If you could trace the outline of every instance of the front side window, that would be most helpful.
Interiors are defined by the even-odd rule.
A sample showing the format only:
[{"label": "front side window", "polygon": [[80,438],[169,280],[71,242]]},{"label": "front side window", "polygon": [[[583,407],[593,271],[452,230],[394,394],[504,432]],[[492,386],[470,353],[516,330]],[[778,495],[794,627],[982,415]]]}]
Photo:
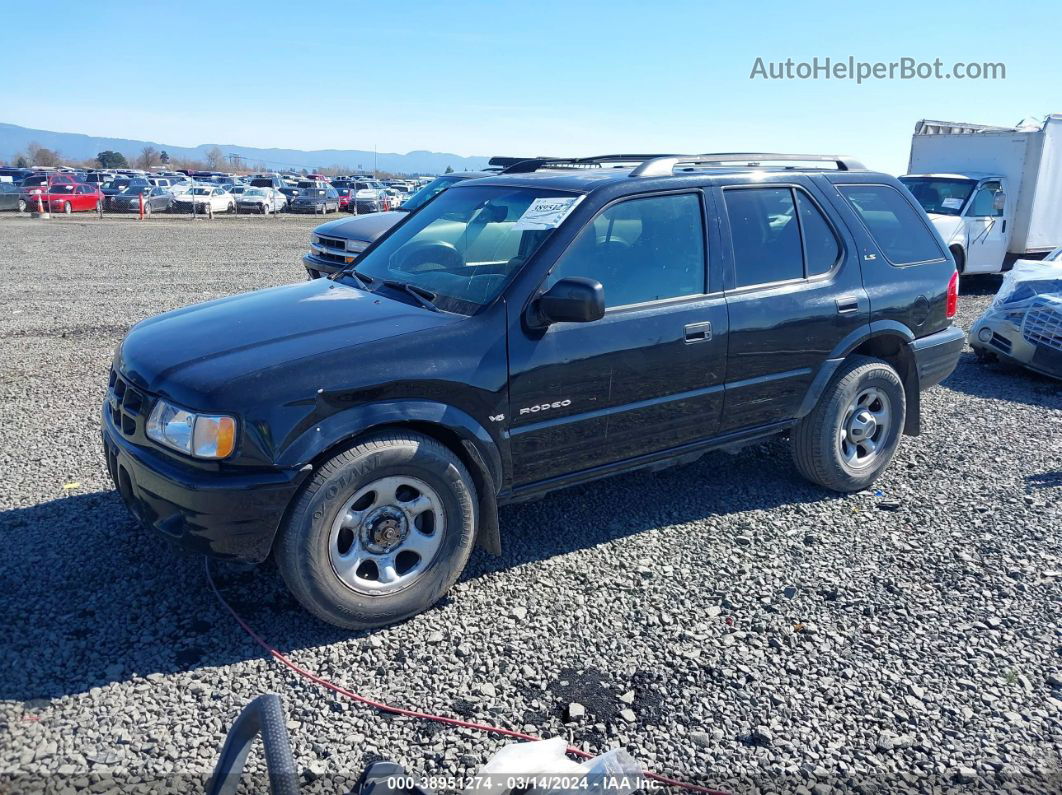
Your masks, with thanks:
[{"label": "front side window", "polygon": [[995,196],[1003,189],[999,182],[987,182],[977,190],[967,215],[974,217],[1002,217],[1005,209],[995,209]]},{"label": "front side window", "polygon": [[537,250],[580,199],[579,195],[557,191],[503,186],[469,186],[448,191],[382,240],[358,262],[356,271],[381,282],[391,281],[430,292],[439,308],[469,315],[495,298],[509,280]]},{"label": "front side window", "polygon": [[622,306],[704,293],[706,289],[705,247],[702,205],[697,194],[676,194],[628,200],[607,208],[585,227],[561,258],[547,282],[547,288],[563,277],[584,277],[594,279],[603,285],[606,308]]},{"label": "front side window", "polygon": [[842,185],[837,188],[860,217],[874,240],[889,261],[897,265],[903,265],[942,259],[943,253],[927,226],[923,215],[919,215],[899,191],[887,185]]}]

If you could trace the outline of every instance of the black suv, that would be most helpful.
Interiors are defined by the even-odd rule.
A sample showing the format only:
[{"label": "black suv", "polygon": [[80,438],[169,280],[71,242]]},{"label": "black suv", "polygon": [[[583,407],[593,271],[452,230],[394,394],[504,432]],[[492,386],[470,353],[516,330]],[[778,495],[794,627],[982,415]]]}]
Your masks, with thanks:
[{"label": "black suv", "polygon": [[953,259],[911,195],[897,180],[840,157],[731,155],[619,156],[525,164],[522,172],[460,182],[406,217],[337,276],[220,299],[164,314],[136,324],[116,352],[102,417],[108,468],[125,501],[143,522],[197,550],[243,561],[262,561],[273,551],[282,576],[301,603],[323,620],[351,628],[391,623],[429,607],[455,583],[476,541],[496,553],[501,545],[497,506],[621,472],[692,460],[706,451],[788,432],[798,471],[824,488],[845,492],[863,489],[888,465],[903,433],[918,433],[920,393],[953,371],[964,337],[953,324],[958,280]]}]

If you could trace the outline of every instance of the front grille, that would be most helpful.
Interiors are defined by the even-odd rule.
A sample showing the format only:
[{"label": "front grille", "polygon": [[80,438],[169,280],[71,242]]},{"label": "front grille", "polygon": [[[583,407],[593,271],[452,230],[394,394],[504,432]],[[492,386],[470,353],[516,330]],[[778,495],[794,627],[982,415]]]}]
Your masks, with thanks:
[{"label": "front grille", "polygon": [[1027,312],[1022,325],[1022,335],[1029,343],[1062,351],[1062,301],[1054,300],[1042,295],[1038,300]]},{"label": "front grille", "polygon": [[341,251],[345,250],[346,241],[343,239],[324,236],[318,236],[319,244],[323,246],[327,246]]},{"label": "front grille", "polygon": [[109,389],[107,398],[111,419],[115,427],[121,431],[125,436],[134,437],[142,430],[142,421],[148,401],[146,394],[134,387],[112,368],[109,381]]}]

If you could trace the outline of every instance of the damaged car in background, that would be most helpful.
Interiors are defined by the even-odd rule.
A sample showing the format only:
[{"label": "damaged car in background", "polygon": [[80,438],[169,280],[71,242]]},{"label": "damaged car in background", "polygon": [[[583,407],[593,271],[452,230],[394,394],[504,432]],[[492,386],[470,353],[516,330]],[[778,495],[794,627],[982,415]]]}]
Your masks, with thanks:
[{"label": "damaged car in background", "polygon": [[981,360],[997,359],[1022,365],[1039,373],[1062,380],[1062,248],[1058,248],[1043,261],[1021,260],[1006,274],[993,302],[971,329],[968,342]]}]

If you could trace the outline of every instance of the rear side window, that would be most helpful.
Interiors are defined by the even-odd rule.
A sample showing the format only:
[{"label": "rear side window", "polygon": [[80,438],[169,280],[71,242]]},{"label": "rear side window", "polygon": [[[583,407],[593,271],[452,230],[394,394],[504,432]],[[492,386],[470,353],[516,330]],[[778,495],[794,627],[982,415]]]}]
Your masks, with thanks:
[{"label": "rear side window", "polygon": [[897,265],[903,265],[942,259],[943,254],[923,219],[898,190],[886,185],[846,185],[837,187],[863,221],[875,242],[889,261]]},{"label": "rear side window", "polygon": [[702,206],[698,194],[676,194],[634,199],[613,205],[602,212],[582,230],[551,273],[547,287],[565,277],[585,277],[595,279],[603,285],[606,307],[610,308],[704,293],[706,284],[705,249]]},{"label": "rear side window", "polygon": [[799,212],[807,265],[807,276],[820,275],[829,272],[840,257],[841,249],[839,242],[834,232],[818,207],[803,191],[797,190],[795,194]]},{"label": "rear side window", "polygon": [[792,193],[789,187],[774,188],[728,189],[723,192],[729,221],[736,268],[736,287],[741,287],[800,278],[805,275],[800,234]]}]

